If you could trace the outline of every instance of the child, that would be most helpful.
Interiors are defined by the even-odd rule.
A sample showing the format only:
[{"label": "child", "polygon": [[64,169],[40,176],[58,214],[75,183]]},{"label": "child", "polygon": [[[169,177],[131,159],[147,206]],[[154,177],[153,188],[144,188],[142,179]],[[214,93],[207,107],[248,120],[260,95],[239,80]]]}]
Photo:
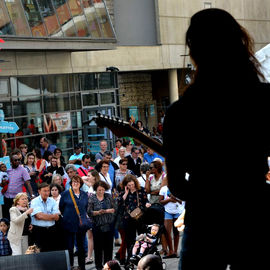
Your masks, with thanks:
[{"label": "child", "polygon": [[8,175],[6,171],[7,171],[7,168],[5,164],[4,163],[0,163],[0,187],[2,187],[1,193],[3,194],[7,191],[8,185],[9,180]]},{"label": "child", "polygon": [[0,220],[0,256],[7,256],[12,254],[12,252],[9,241],[7,238],[7,234],[9,227],[10,224],[8,220],[9,219],[3,218],[1,219]]},{"label": "child", "polygon": [[141,258],[144,252],[147,247],[151,247],[157,240],[157,234],[159,230],[159,225],[157,224],[153,224],[151,228],[151,232],[149,233],[144,234],[140,234],[136,239],[132,252],[132,257],[129,259],[132,261],[137,261],[136,254],[139,247],[140,249],[138,256],[140,258]]}]

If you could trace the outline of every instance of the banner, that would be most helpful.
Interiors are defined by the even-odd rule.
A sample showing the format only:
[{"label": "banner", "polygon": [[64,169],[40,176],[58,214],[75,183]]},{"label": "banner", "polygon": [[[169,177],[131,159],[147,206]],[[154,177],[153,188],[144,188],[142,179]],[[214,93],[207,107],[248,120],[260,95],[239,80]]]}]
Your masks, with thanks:
[{"label": "banner", "polygon": [[70,112],[67,112],[63,113],[55,113],[45,114],[44,117],[44,132],[49,133],[47,132],[65,131],[70,130],[72,129],[71,118]]}]

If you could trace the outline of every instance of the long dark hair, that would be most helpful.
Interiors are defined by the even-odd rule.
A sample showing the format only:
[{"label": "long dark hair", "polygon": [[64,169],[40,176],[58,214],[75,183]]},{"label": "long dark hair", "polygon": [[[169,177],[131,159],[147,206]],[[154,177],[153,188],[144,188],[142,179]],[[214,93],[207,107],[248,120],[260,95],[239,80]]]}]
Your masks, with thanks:
[{"label": "long dark hair", "polygon": [[228,80],[231,76],[235,76],[235,78],[243,76],[249,80],[255,82],[259,81],[258,75],[263,79],[264,77],[259,70],[260,65],[254,55],[253,47],[254,43],[252,39],[244,28],[227,12],[223,10],[214,8],[212,9],[206,9],[198,12],[191,17],[191,22],[186,34],[186,43],[190,50],[190,55],[196,65],[195,81],[208,73],[208,79],[211,72],[213,78],[219,78],[227,76]]}]

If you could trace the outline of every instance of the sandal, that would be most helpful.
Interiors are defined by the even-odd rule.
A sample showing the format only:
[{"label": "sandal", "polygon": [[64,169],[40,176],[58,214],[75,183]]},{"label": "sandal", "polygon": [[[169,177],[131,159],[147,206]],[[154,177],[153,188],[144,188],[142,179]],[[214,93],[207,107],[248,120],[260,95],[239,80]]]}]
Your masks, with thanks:
[{"label": "sandal", "polygon": [[92,264],[93,262],[93,258],[91,257],[92,258],[86,257],[85,262],[85,264]]}]

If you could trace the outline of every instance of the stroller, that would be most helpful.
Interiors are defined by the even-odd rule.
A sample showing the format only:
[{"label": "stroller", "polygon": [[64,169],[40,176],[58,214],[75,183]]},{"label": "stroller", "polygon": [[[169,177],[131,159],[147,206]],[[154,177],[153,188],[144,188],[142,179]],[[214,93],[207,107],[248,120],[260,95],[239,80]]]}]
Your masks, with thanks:
[{"label": "stroller", "polygon": [[[129,259],[126,264],[125,267],[126,270],[133,270],[137,265],[140,259],[142,257],[148,254],[153,254],[159,256],[162,261],[160,254],[158,250],[158,246],[160,243],[161,236],[165,229],[164,226],[164,208],[162,205],[158,204],[152,204],[152,206],[146,209],[142,218],[142,222],[145,226],[145,233],[150,233],[153,224],[158,224],[159,228],[158,232],[155,237],[156,241],[145,249],[141,257],[139,257],[138,254],[140,249],[138,247],[136,259],[132,258],[133,260]],[[133,245],[129,251],[129,255],[132,253]],[[166,269],[166,265],[164,261],[163,264],[163,269]]]}]

